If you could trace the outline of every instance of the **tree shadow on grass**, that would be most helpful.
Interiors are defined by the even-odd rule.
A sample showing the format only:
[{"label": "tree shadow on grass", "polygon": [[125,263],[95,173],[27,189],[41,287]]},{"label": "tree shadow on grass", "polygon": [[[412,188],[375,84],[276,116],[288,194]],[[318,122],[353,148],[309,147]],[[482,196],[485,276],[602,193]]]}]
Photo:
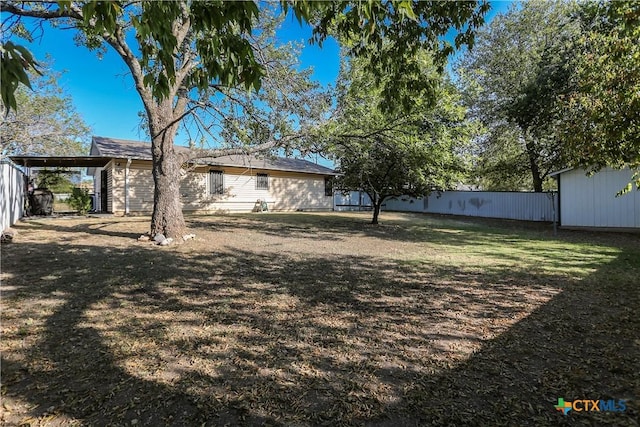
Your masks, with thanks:
[{"label": "tree shadow on grass", "polygon": [[[435,376],[419,376],[400,404],[386,413],[375,425],[547,425],[636,426],[639,414],[640,378],[640,343],[638,339],[640,299],[635,273],[640,265],[640,257],[637,253],[620,255],[603,269],[576,283],[567,284],[559,294],[496,338],[485,343],[480,351],[453,369]],[[626,409],[623,413],[611,412],[572,412],[567,417],[554,410],[559,398],[566,400],[626,400]]]},{"label": "tree shadow on grass", "polygon": [[[216,254],[185,254],[139,246],[115,249],[81,244],[16,243],[3,250],[3,353],[2,372],[4,396],[33,407],[3,414],[6,424],[18,423],[27,416],[58,422],[77,420],[89,424],[187,425],[369,424],[392,425],[602,425],[634,425],[637,415],[639,342],[637,313],[640,306],[636,277],[640,267],[640,253],[623,251],[584,280],[552,272],[500,266],[442,266],[363,257],[311,256],[243,251],[231,248]],[[574,414],[564,417],[553,409],[558,399],[631,399],[624,414]],[[567,254],[560,268],[583,267],[581,253]]]},{"label": "tree shadow on grass", "polygon": [[[119,237],[136,239],[142,234],[147,232],[150,219],[146,217],[108,218],[106,219],[98,218],[73,217],[66,220],[71,223],[66,226],[64,221],[56,218],[38,218],[26,220],[20,223],[19,228],[25,230],[45,230],[63,233],[69,236],[84,234],[93,235],[99,235],[107,237]],[[124,232],[119,230],[121,223],[126,223],[128,227],[136,231]]]}]

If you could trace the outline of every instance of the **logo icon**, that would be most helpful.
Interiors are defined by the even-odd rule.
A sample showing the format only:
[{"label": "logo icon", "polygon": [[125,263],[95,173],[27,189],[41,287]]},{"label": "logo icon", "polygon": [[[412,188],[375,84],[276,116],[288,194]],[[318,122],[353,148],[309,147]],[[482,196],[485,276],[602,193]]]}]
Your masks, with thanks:
[{"label": "logo icon", "polygon": [[586,399],[582,399],[570,401],[565,401],[564,398],[558,398],[558,403],[554,406],[556,410],[562,412],[565,416],[572,410],[577,413],[584,412],[590,412],[594,411],[599,412],[603,411],[612,412],[624,412],[627,408],[626,400],[617,400],[612,399],[606,400],[600,399],[596,400]]},{"label": "logo icon", "polygon": [[563,398],[558,398],[558,404],[554,406],[556,410],[563,412],[563,415],[567,415],[569,411],[573,410],[572,409],[572,403],[570,402],[565,402]]}]

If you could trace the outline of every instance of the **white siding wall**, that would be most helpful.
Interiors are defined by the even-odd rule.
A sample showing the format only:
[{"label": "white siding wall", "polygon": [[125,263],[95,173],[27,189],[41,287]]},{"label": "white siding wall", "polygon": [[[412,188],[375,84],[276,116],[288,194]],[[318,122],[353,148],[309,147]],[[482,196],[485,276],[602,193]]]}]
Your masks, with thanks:
[{"label": "white siding wall", "polygon": [[383,205],[386,210],[446,214],[534,221],[553,221],[553,207],[550,193],[500,192],[456,191],[447,191],[439,194],[433,193],[423,199],[417,199],[406,196],[387,200]]},{"label": "white siding wall", "polygon": [[[192,172],[185,177],[181,183],[181,193],[184,205],[183,210],[188,211],[222,212],[243,211],[248,212],[252,210],[257,200],[266,200],[272,210],[274,199],[270,197],[269,190],[262,190],[256,189],[255,174],[248,171],[237,170],[232,172],[223,171],[224,194],[220,195],[211,195],[209,187],[209,171]],[[270,185],[272,185],[272,180],[270,176]]]},{"label": "white siding wall", "polygon": [[[332,197],[324,195],[324,176],[273,171],[266,171],[269,176],[269,189],[256,189],[256,173],[266,172],[240,168],[221,168],[223,174],[225,193],[221,195],[211,195],[209,187],[209,171],[204,169],[188,172],[181,181],[180,190],[184,211],[213,212],[250,212],[254,207],[257,200],[266,200],[270,210],[283,211],[306,210],[332,210]],[[133,161],[129,171],[129,193],[130,213],[152,212],[154,187],[150,164]],[[124,213],[124,163],[120,162],[122,167],[114,166],[113,177],[113,213]]]},{"label": "white siding wall", "polygon": [[23,216],[24,212],[25,181],[23,173],[12,164],[6,163],[0,163],[0,231],[12,225]]},{"label": "white siding wall", "polygon": [[590,177],[586,176],[586,171],[577,168],[560,174],[561,222],[562,226],[591,227],[632,228],[640,228],[640,191],[635,190],[615,198],[616,193],[626,186],[631,179],[633,173],[630,169],[618,170],[607,168]]},{"label": "white siding wall", "polygon": [[287,173],[278,172],[270,176],[269,194],[267,199],[271,198],[273,201],[273,210],[279,211],[308,210],[331,210],[333,207],[333,201],[332,196],[325,196],[325,177],[315,175]]},{"label": "white siding wall", "polygon": [[[151,170],[151,166],[132,164],[129,169],[129,208],[130,212],[152,212],[153,208],[154,190],[154,184]],[[121,167],[116,169],[117,175],[121,177],[116,184],[117,189],[114,193],[114,200],[118,202],[118,207],[117,211],[125,211],[125,163],[121,163]]]}]

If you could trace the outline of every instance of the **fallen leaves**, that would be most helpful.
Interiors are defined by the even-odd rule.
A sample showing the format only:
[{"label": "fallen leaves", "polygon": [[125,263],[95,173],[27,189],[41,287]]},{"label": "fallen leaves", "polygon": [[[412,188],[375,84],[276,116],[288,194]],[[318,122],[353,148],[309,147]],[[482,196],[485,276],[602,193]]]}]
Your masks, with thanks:
[{"label": "fallen leaves", "polygon": [[528,228],[507,231],[520,237],[506,239],[503,231],[475,225],[471,229],[439,219],[437,226],[417,216],[386,228],[360,227],[357,216],[307,215],[195,218],[190,222],[199,237],[160,252],[134,242],[146,223],[118,218],[97,229],[87,219],[22,229],[12,245],[3,247],[3,266],[2,333],[3,423],[41,425],[105,424],[122,425],[204,424],[327,425],[375,424],[390,425],[554,425],[563,420],[553,407],[556,398],[630,398],[629,409],[623,414],[572,414],[577,423],[633,425],[639,410],[633,394],[639,389],[638,356],[640,248],[632,237],[598,237],[595,246],[583,235],[568,234],[556,240],[531,233]]}]

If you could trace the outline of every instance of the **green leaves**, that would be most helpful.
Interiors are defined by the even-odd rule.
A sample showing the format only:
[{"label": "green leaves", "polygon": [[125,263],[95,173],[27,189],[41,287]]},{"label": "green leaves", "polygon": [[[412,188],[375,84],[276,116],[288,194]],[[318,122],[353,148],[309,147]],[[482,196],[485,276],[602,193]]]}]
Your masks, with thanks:
[{"label": "green leaves", "polygon": [[[84,21],[84,28],[90,29],[97,35],[104,33],[109,33],[113,32],[117,22],[123,11],[120,2],[114,1],[90,1],[82,4],[82,14]],[[59,1],[58,4],[61,10],[66,11],[71,9],[72,1]]]},{"label": "green leaves", "polygon": [[20,83],[31,89],[31,85],[28,77],[27,70],[31,70],[38,73],[37,64],[30,52],[23,46],[17,45],[10,41],[6,41],[0,48],[0,80],[2,81],[1,90],[1,96],[2,102],[6,109],[5,113],[8,114],[10,110],[17,110],[17,105],[15,92]]},{"label": "green leaves", "polygon": [[[240,85],[258,90],[263,72],[261,67],[255,60],[253,51],[247,39],[252,30],[253,20],[257,19],[259,11],[256,4],[252,2],[196,2],[190,3],[168,2],[145,2],[139,15],[132,20],[142,51],[140,62],[147,73],[144,83],[152,87],[155,99],[162,100],[171,93],[170,89],[175,83],[176,66],[183,65],[181,62],[184,55],[194,55],[199,65],[190,74],[186,82],[187,86],[205,90],[214,82],[229,87]],[[190,26],[183,29],[188,32],[181,46],[178,46],[178,30],[174,29],[176,25]]]},{"label": "green leaves", "polygon": [[[106,1],[77,2],[62,0],[36,7],[20,2],[9,2],[13,13],[50,19],[69,18],[83,33],[82,41],[90,48],[100,47],[102,37],[111,44],[125,42],[132,27],[139,45],[135,53],[144,74],[143,81],[157,101],[161,101],[175,93],[177,71],[186,64],[198,63],[185,80],[199,90],[204,90],[211,84],[230,86],[242,85],[247,89],[259,90],[264,71],[254,57],[255,52],[246,39],[252,34],[252,26],[261,13],[256,2],[188,1],[126,3]],[[436,62],[441,69],[454,48],[441,40],[452,27],[461,32],[456,38],[456,47],[472,43],[474,30],[482,24],[484,15],[490,6],[485,2],[425,2],[404,0],[355,2],[281,1],[282,12],[292,11],[299,23],[307,22],[313,26],[313,40],[319,43],[333,35],[348,45],[351,55],[367,59],[369,70],[384,87],[385,100],[391,101],[400,88],[408,88],[418,96],[425,90],[429,92],[428,81],[406,79],[405,72],[413,73],[412,55],[420,49],[433,49],[436,53]],[[19,61],[8,68],[5,98],[10,103],[10,94],[20,82]],[[412,102],[407,98],[402,104],[408,109]]]},{"label": "green leaves", "polygon": [[454,87],[439,74],[427,54],[421,52],[416,58],[416,63],[420,63],[419,74],[410,77],[428,80],[434,94],[425,102],[417,102],[410,106],[402,104],[403,93],[396,93],[395,102],[383,106],[386,88],[377,86],[374,77],[363,64],[364,60],[351,59],[348,64],[344,64],[339,78],[338,115],[322,135],[329,141],[329,149],[338,164],[337,188],[352,190],[362,190],[368,193],[375,205],[388,197],[406,195],[421,197],[435,190],[448,189],[460,181],[466,168],[463,152],[474,132],[474,125],[466,120],[466,109],[460,105],[460,97]]},{"label": "green leaves", "polygon": [[399,96],[408,95],[400,103],[407,111],[413,103],[412,97],[416,98],[433,96],[433,91],[430,81],[415,78],[419,68],[415,62],[415,55],[422,50],[433,52],[434,56],[433,61],[439,70],[443,70],[448,56],[453,53],[454,47],[444,40],[444,36],[452,29],[459,31],[455,44],[457,48],[473,42],[474,31],[484,22],[484,15],[490,6],[484,2],[439,2],[397,1],[379,2],[331,3],[330,8],[324,11],[322,18],[317,21],[312,21],[314,26],[314,40],[320,42],[330,35],[336,36],[346,48],[349,56],[360,58],[366,61],[366,69],[373,77],[382,90],[384,101],[381,106],[395,103]]},{"label": "green leaves", "polygon": [[57,86],[58,74],[45,69],[42,76],[34,73],[30,74],[30,82],[31,88],[21,84],[13,94],[17,105],[17,109],[13,108],[7,111],[0,124],[0,133],[2,137],[0,143],[1,155],[12,155],[16,154],[33,155],[77,155],[86,153],[86,147],[83,143],[87,141],[90,131],[76,111],[70,98]]},{"label": "green leaves", "polygon": [[542,192],[545,179],[549,173],[565,166],[563,139],[556,127],[566,114],[561,105],[563,97],[571,90],[570,74],[575,41],[579,34],[579,27],[572,17],[573,7],[571,3],[557,2],[528,2],[519,7],[512,7],[506,14],[496,16],[491,24],[477,34],[475,48],[466,54],[461,62],[462,68],[460,84],[475,115],[482,120],[488,131],[484,138],[479,140],[479,175],[485,188],[505,190],[533,189]]},{"label": "green leaves", "polygon": [[563,134],[566,139],[568,147],[574,154],[574,164],[598,171],[604,166],[621,167],[627,165],[634,167],[640,166],[640,5],[636,2],[618,1],[614,2],[587,3],[582,6],[579,17],[584,31],[577,45],[578,54],[574,63],[573,90],[565,99],[564,106],[568,114]]},{"label": "green leaves", "polygon": [[81,215],[85,215],[91,208],[92,202],[92,198],[87,188],[80,188],[74,187],[68,201],[69,205],[74,209]]},{"label": "green leaves", "polygon": [[[640,3],[627,1],[605,2],[591,1],[578,5],[562,2],[527,2],[520,8],[513,8],[505,15],[496,17],[488,28],[477,35],[478,46],[462,61],[465,71],[462,80],[474,110],[483,120],[491,132],[482,143],[482,154],[483,175],[499,185],[514,181],[513,171],[522,171],[523,164],[529,167],[534,188],[539,189],[547,173],[571,165],[594,171],[607,167],[640,166]],[[495,156],[510,150],[510,155]],[[502,160],[511,162],[508,168]]]}]

